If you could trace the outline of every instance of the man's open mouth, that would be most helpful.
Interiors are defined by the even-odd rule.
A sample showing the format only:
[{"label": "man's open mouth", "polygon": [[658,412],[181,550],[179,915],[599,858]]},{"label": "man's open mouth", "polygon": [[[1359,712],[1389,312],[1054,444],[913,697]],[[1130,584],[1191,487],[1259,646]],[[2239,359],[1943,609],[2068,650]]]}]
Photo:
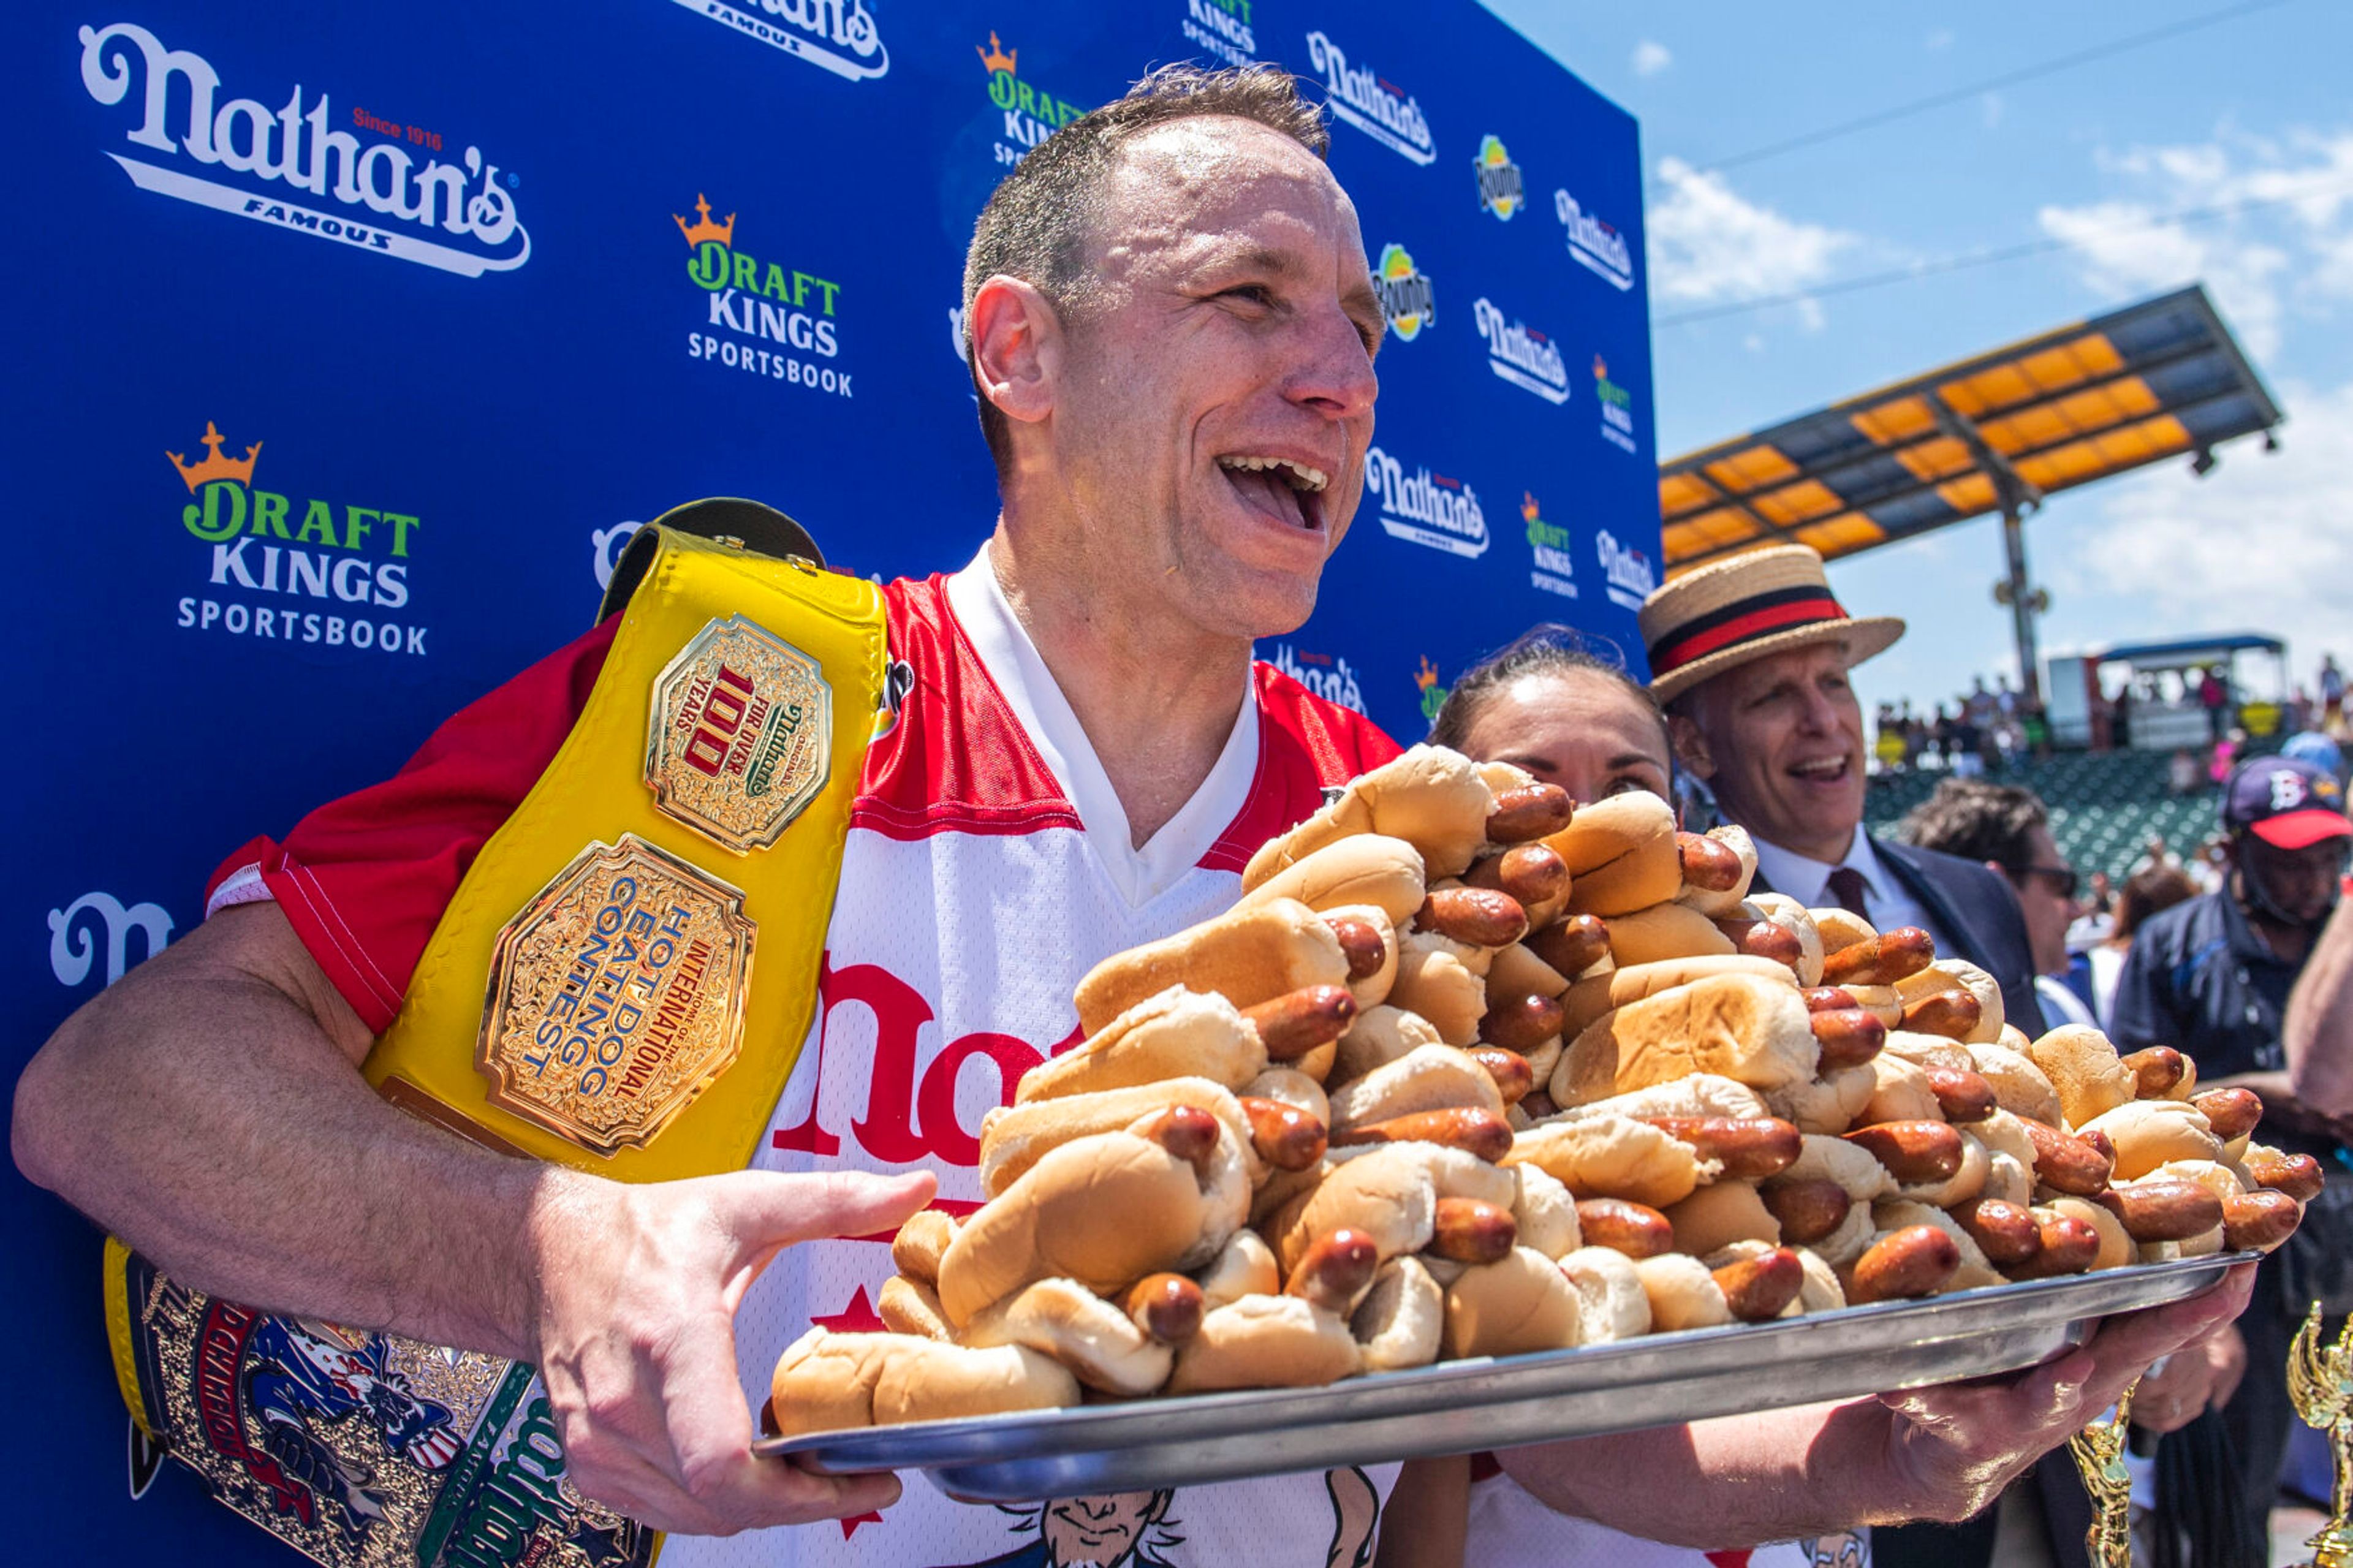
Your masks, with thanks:
[{"label": "man's open mouth", "polygon": [[1811,759],[1792,763],[1787,770],[1791,775],[1810,784],[1834,783],[1842,780],[1850,771],[1851,758],[1841,756]]},{"label": "man's open mouth", "polygon": [[1330,480],[1324,470],[1291,459],[1273,456],[1232,455],[1220,458],[1218,463],[1234,486],[1255,509],[1305,531],[1322,531],[1324,522],[1323,494]]}]

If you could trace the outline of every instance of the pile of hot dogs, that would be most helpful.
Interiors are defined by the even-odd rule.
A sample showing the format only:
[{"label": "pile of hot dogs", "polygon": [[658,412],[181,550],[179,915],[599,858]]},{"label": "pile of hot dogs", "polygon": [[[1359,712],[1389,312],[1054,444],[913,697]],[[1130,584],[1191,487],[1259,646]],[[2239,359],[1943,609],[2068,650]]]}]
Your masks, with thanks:
[{"label": "pile of hot dogs", "polygon": [[1740,829],[1680,834],[1664,801],[1634,792],[1581,807],[1515,769],[1423,746],[1367,774],[1251,861],[1233,911],[1098,965],[1077,988],[1083,1043],[1032,1070],[981,1131],[982,1206],[960,1224],[934,1209],[902,1228],[879,1309],[891,1332],[810,1331],[776,1368],[769,1426],[792,1434],[1159,1394],[1315,1384],[1454,1358],[1548,1350],[2283,1242],[2321,1182],[2316,1163],[2252,1142],[2261,1103],[2244,1089],[2197,1093],[2192,1065],[2164,1047],[2122,1058],[2097,1031],[2063,1027],[2032,1041],[2003,1021],[2000,987],[1972,964],[1936,958],[1927,935],[1748,891],[1756,855]]}]

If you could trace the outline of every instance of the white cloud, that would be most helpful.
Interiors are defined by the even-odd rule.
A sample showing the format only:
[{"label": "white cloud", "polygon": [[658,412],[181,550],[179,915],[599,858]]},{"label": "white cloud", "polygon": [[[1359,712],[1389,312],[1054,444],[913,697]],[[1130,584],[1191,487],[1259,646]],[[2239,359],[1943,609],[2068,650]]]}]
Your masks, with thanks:
[{"label": "white cloud", "polygon": [[1667,69],[1672,64],[1672,55],[1666,47],[1653,40],[1644,39],[1637,43],[1631,56],[1631,67],[1639,76],[1649,77]]},{"label": "white cloud", "polygon": [[2289,638],[2296,678],[2307,679],[2322,651],[2353,655],[2353,630],[2345,611],[2353,599],[2353,528],[2348,528],[2348,473],[2353,473],[2353,382],[2330,389],[2284,384],[2280,402],[2294,416],[2280,431],[2281,451],[2266,456],[2256,439],[2241,439],[2221,450],[2220,466],[2200,480],[2190,478],[2183,462],[2163,464],[2108,486],[2100,501],[2100,519],[2068,554],[2097,574],[2094,590],[2145,605],[2145,625],[2183,632],[2259,630]]},{"label": "white cloud", "polygon": [[[1799,289],[1828,278],[1833,258],[1856,242],[1855,235],[1797,220],[1739,195],[1721,174],[1697,171],[1678,158],[1666,157],[1658,165],[1658,195],[1646,217],[1652,284],[1660,300],[1683,304],[1711,303]],[[1807,326],[1820,325],[1820,308],[1810,300],[1799,303]]]},{"label": "white cloud", "polygon": [[[2119,298],[2202,280],[2256,356],[2268,356],[2279,347],[2285,321],[2298,310],[2319,310],[2353,296],[2353,132],[2295,132],[2279,140],[2226,132],[2207,142],[2102,153],[2096,164],[2128,194],[2079,206],[2044,206],[2038,215],[2043,232],[2073,246],[2085,283],[2105,295]],[[2185,221],[2167,220],[2168,212],[2224,210]]]}]

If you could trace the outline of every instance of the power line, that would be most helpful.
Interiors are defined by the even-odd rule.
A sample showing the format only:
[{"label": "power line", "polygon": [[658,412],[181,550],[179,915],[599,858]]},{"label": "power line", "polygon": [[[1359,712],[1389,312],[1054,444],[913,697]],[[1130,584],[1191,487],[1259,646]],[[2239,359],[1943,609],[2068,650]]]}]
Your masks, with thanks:
[{"label": "power line", "polygon": [[1754,163],[2037,79],[2284,4],[2288,0],[2252,0],[2103,44],[1785,140],[1699,165],[1699,172],[1719,171]]},{"label": "power line", "polygon": [[1907,267],[1839,279],[1812,287],[1750,298],[1653,318],[1654,327],[1687,324],[1827,296],[1846,293],[2071,248],[2085,237],[2149,230],[2295,203],[2353,190],[2353,181],[2342,181],[2280,195],[2247,199],[2179,210],[2136,222],[2105,226],[2074,237],[2051,237],[1916,263]]}]

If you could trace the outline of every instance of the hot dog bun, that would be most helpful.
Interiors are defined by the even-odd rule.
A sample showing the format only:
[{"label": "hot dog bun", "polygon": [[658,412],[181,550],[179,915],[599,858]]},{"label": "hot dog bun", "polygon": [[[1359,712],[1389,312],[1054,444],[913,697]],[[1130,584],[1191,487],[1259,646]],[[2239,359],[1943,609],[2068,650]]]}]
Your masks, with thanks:
[{"label": "hot dog bun", "polygon": [[1451,1358],[1503,1355],[1573,1347],[1580,1342],[1580,1300],[1558,1265],[1534,1248],[1516,1247],[1498,1262],[1465,1268],[1446,1289],[1443,1346]]},{"label": "hot dog bun", "polygon": [[1599,1114],[1546,1122],[1519,1133],[1504,1164],[1535,1163],[1560,1182],[1576,1196],[1621,1198],[1662,1208],[1689,1195],[1703,1180],[1713,1180],[1723,1168],[1717,1162],[1703,1161],[1695,1149],[1648,1123],[1616,1115]]},{"label": "hot dog bun", "polygon": [[[1149,1112],[1173,1105],[1189,1105],[1210,1112],[1227,1125],[1241,1149],[1250,1147],[1250,1125],[1234,1094],[1212,1079],[1187,1076],[1128,1087],[993,1108],[982,1117],[978,1169],[984,1193],[996,1197],[1050,1151],[1080,1137],[1124,1130]],[[1264,1174],[1253,1167],[1252,1176]]]},{"label": "hot dog bun", "polygon": [[1676,847],[1674,812],[1666,801],[1645,791],[1628,791],[1577,807],[1567,826],[1542,840],[1565,861],[1573,878],[1567,910],[1607,917],[1629,913],[1673,900],[1683,888],[1682,860]]},{"label": "hot dog bun", "polygon": [[1730,851],[1740,866],[1738,879],[1729,889],[1711,889],[1686,881],[1676,900],[1711,918],[1719,918],[1737,912],[1746,898],[1757,868],[1757,855],[1754,843],[1745,828],[1730,823],[1710,829],[1704,837]]},{"label": "hot dog bun", "polygon": [[1824,940],[1811,913],[1795,900],[1780,894],[1753,891],[1745,901],[1746,908],[1754,911],[1757,917],[1770,921],[1798,938],[1802,956],[1796,969],[1797,982],[1803,988],[1820,984],[1824,952]]},{"label": "hot dog bun", "polygon": [[2222,1142],[2214,1136],[2207,1118],[2188,1103],[2168,1100],[2135,1100],[2104,1112],[2078,1127],[2078,1132],[2098,1132],[2106,1136],[2116,1151],[2112,1180],[2122,1182],[2137,1179],[2173,1161],[2211,1163],[2222,1156]]},{"label": "hot dog bun", "polygon": [[1243,896],[1235,908],[1250,909],[1282,899],[1293,899],[1322,913],[1345,906],[1369,904],[1382,909],[1393,925],[1404,925],[1419,907],[1426,892],[1424,863],[1419,852],[1407,840],[1381,834],[1363,833],[1332,841],[1271,875]]},{"label": "hot dog bun", "polygon": [[1559,1259],[1558,1267],[1577,1297],[1579,1310],[1579,1343],[1604,1343],[1639,1337],[1651,1331],[1650,1300],[1633,1260],[1614,1248],[1586,1246]]},{"label": "hot dog bun", "polygon": [[1029,1069],[1016,1089],[1016,1103],[1026,1104],[1073,1095],[1154,1084],[1173,1078],[1198,1076],[1237,1089],[1268,1067],[1264,1047],[1235,1006],[1224,997],[1173,985],[1125,1010],[1073,1049]]},{"label": "hot dog bun", "polygon": [[1389,992],[1388,1003],[1421,1016],[1449,1046],[1467,1047],[1478,1037],[1479,1026],[1486,1012],[1486,989],[1482,973],[1490,961],[1482,950],[1472,948],[1433,932],[1409,931],[1401,937],[1398,972]]},{"label": "hot dog bun", "polygon": [[1548,1087],[1556,1104],[1570,1106],[1700,1072],[1713,1072],[1764,1090],[1812,1079],[1820,1054],[1804,1004],[1794,985],[1746,974],[1715,975],[1627,1005],[1588,1026],[1567,1048]]},{"label": "hot dog bun", "polygon": [[1349,783],[1335,800],[1254,855],[1244,872],[1243,888],[1253,890],[1325,845],[1353,835],[1377,834],[1405,839],[1420,854],[1428,877],[1460,876],[1486,839],[1486,822],[1494,796],[1476,765],[1452,751],[1421,744]]},{"label": "hot dog bun", "polygon": [[1346,984],[1348,964],[1337,940],[1318,913],[1295,900],[1275,899],[1217,917],[1172,936],[1118,953],[1096,965],[1077,985],[1075,999],[1082,1027],[1092,1036],[1124,1012],[1174,984],[1221,994],[1237,1008],[1248,1007],[1309,985]]},{"label": "hot dog bun", "polygon": [[1483,1110],[1501,1119],[1504,1107],[1492,1079],[1476,1062],[1461,1051],[1444,1045],[1425,1046],[1330,1092],[1331,1126],[1335,1135],[1364,1125],[1420,1111],[1465,1106]]},{"label": "hot dog bun", "polygon": [[1734,943],[1709,918],[1685,905],[1668,902],[1606,920],[1613,959],[1621,965],[1641,965],[1696,956],[1727,956],[1737,952]]},{"label": "hot dog bun", "polygon": [[1416,1257],[1393,1258],[1381,1266],[1371,1289],[1351,1315],[1348,1329],[1359,1344],[1362,1367],[1366,1372],[1402,1370],[1430,1364],[1440,1355],[1445,1316],[1445,1293],[1427,1267]]},{"label": "hot dog bun", "polygon": [[1087,1386],[1124,1397],[1150,1394],[1167,1380],[1175,1356],[1170,1347],[1148,1337],[1122,1310],[1073,1281],[1060,1278],[1039,1280],[976,1316],[964,1331],[961,1342],[971,1346],[1021,1345],[1054,1359]]},{"label": "hot dog bun", "polygon": [[1606,973],[1575,981],[1563,997],[1565,1013],[1564,1032],[1570,1038],[1611,1010],[1689,983],[1716,974],[1740,973],[1786,983],[1790,972],[1771,960],[1748,955],[1718,952],[1706,956],[1683,957],[1618,967]]},{"label": "hot dog bun", "polygon": [[2061,1125],[2064,1112],[2057,1091],[2048,1075],[2023,1052],[1998,1043],[1968,1047],[1975,1069],[1993,1086],[1999,1105],[2007,1112],[2053,1126]]},{"label": "hot dog bun", "polygon": [[2029,1055],[2050,1079],[2060,1099],[2066,1128],[2077,1128],[2135,1099],[2137,1089],[2137,1074],[2124,1067],[2114,1047],[2101,1031],[2083,1026],[2067,1026],[2049,1031],[2030,1044]]},{"label": "hot dog bun", "polygon": [[1079,1403],[1080,1388],[1071,1373],[1050,1358],[1016,1344],[981,1350],[906,1334],[839,1332],[814,1328],[785,1351],[772,1376],[771,1417],[777,1433],[785,1436],[920,1420],[950,1419],[1007,1411],[1067,1407]]},{"label": "hot dog bun", "polygon": [[1180,1349],[1166,1391],[1174,1394],[1241,1388],[1322,1386],[1359,1371],[1361,1352],[1343,1321],[1295,1296],[1252,1295],[1217,1308],[1205,1314],[1199,1331]]},{"label": "hot dog bun", "polygon": [[1754,1184],[1746,1182],[1724,1181],[1702,1187],[1664,1212],[1674,1229],[1676,1249],[1701,1257],[1737,1241],[1760,1240],[1778,1246],[1782,1239],[1780,1224],[1764,1205]]}]

